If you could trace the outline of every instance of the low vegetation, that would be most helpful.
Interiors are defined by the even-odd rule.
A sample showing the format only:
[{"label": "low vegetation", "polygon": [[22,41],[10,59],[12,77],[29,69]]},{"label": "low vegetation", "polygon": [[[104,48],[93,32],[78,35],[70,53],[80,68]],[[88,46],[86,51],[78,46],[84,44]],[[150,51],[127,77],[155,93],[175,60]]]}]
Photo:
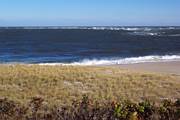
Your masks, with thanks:
[{"label": "low vegetation", "polygon": [[161,105],[157,106],[156,106],[148,101],[141,102],[137,104],[128,101],[120,102],[119,103],[114,101],[113,102],[105,103],[100,103],[96,101],[91,100],[86,96],[84,96],[82,100],[78,102],[76,101],[70,106],[64,106],[59,107],[55,106],[51,108],[46,108],[43,104],[43,99],[39,97],[35,97],[31,99],[28,106],[24,106],[22,105],[6,99],[0,99],[0,119],[3,120],[179,120],[180,118],[180,100],[178,100],[174,102],[168,100],[164,100]]},{"label": "low vegetation", "polygon": [[[154,108],[156,105],[152,105],[153,115],[158,114],[158,118],[163,118],[167,111],[174,112],[167,114],[173,115],[175,118],[180,108],[175,105],[178,102],[174,102],[180,97],[180,80],[178,76],[161,74],[134,72],[117,67],[103,66],[99,67],[91,66],[87,67],[73,66],[51,66],[29,65],[0,65],[0,113],[2,117],[10,119],[9,115],[19,118],[29,119],[34,120],[34,117],[39,119],[42,117],[51,120],[53,115],[55,119],[74,119],[84,115],[88,115],[81,119],[90,119],[90,116],[94,116],[93,119],[97,118],[112,119],[116,118],[123,119],[135,116],[134,120],[137,116],[139,120],[144,119],[144,113],[140,113],[146,109],[139,104],[151,104],[146,102],[147,99],[160,107]],[[82,96],[85,94],[92,100],[97,102],[92,102],[92,108],[89,106],[91,103],[88,103],[88,108],[86,111],[87,104],[84,104],[86,107],[80,105],[83,103]],[[168,99],[172,100],[170,108],[164,108],[159,106],[163,101]],[[120,103],[111,104],[112,101],[125,101],[127,100],[133,103]],[[165,113],[160,113],[161,108],[165,109]],[[133,106],[132,110],[128,106],[129,104]],[[82,101],[80,102],[73,102],[75,101]]]}]

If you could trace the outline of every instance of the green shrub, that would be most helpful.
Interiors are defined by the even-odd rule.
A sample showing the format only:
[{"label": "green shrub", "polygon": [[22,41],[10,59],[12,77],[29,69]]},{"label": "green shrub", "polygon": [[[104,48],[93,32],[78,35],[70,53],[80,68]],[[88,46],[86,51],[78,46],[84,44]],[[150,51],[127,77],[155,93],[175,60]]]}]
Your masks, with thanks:
[{"label": "green shrub", "polygon": [[127,101],[123,102],[108,102],[100,103],[97,101],[90,100],[88,96],[83,96],[82,100],[80,101],[74,101],[71,106],[65,106],[57,107],[59,106],[49,107],[44,107],[43,102],[45,100],[40,97],[33,97],[29,104],[25,105],[19,104],[7,99],[0,99],[0,120],[179,120],[180,116],[180,104],[179,100],[173,102],[169,100],[167,100],[163,101],[161,105],[157,106],[148,101],[146,101],[139,103],[138,104]]}]

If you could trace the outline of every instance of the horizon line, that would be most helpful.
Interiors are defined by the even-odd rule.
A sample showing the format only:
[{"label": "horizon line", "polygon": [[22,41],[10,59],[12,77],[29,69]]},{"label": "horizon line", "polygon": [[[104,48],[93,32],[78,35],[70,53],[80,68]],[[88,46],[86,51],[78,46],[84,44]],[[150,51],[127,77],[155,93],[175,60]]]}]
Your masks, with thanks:
[{"label": "horizon line", "polygon": [[19,25],[15,26],[17,25],[5,26],[1,26],[0,24],[0,27],[180,27],[180,25],[56,25],[58,26],[52,25],[36,25],[38,26],[34,25]]}]

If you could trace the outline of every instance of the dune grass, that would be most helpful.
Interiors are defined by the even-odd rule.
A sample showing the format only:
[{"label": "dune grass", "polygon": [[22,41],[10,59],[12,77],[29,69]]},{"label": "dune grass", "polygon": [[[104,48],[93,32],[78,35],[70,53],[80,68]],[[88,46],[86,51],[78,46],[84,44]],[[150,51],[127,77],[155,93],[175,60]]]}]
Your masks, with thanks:
[{"label": "dune grass", "polygon": [[44,100],[44,104],[47,104],[48,106],[59,105],[70,105],[73,100],[77,100],[81,99],[84,94],[88,95],[92,99],[101,101],[116,100],[130,100],[133,102],[139,102],[146,99],[157,102],[167,98],[172,99],[180,98],[180,81],[179,77],[170,75],[160,74],[134,72],[127,70],[121,69],[118,67],[107,67],[103,66],[99,67],[91,66],[87,67],[73,66],[50,66],[28,65],[0,65],[0,97],[5,98],[25,104],[33,97],[38,96],[42,97]]}]

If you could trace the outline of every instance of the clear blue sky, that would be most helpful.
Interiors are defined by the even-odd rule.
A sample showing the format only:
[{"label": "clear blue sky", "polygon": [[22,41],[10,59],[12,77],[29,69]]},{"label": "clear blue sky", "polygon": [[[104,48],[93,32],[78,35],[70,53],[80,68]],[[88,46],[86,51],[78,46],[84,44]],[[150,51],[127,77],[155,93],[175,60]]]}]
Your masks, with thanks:
[{"label": "clear blue sky", "polygon": [[88,25],[86,26],[95,25],[130,25],[128,26],[135,25],[176,25],[180,26],[180,0],[0,0],[0,26],[69,26]]}]

